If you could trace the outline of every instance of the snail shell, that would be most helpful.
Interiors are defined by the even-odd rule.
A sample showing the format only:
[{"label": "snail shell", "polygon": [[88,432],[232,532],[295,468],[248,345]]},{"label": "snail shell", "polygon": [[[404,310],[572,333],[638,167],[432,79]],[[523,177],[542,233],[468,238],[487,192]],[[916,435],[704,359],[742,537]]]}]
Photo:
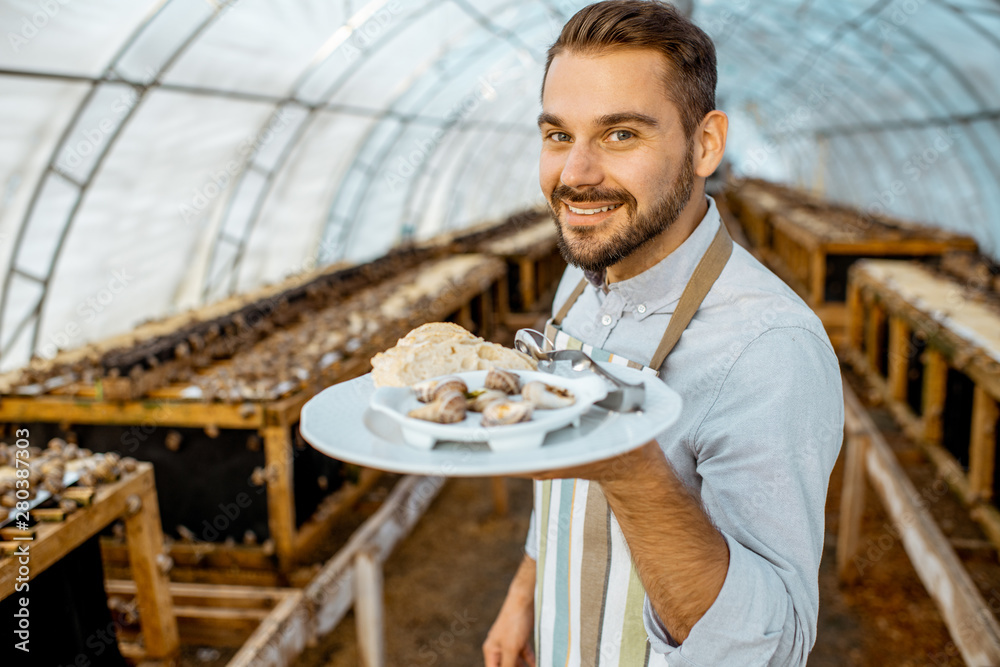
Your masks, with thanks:
[{"label": "snail shell", "polygon": [[498,390],[510,395],[515,395],[519,393],[520,389],[520,381],[517,375],[511,372],[501,369],[494,368],[489,370],[485,379],[484,384],[485,388]]},{"label": "snail shell", "polygon": [[526,384],[522,389],[521,394],[525,401],[530,403],[537,409],[556,409],[570,406],[575,403],[575,396],[570,390],[560,387],[553,386],[539,381],[533,381]]},{"label": "snail shell", "polygon": [[502,391],[494,389],[483,389],[473,392],[467,402],[467,409],[474,412],[483,412],[486,407],[494,402],[507,400],[507,394]]},{"label": "snail shell", "polygon": [[468,390],[467,384],[459,378],[454,376],[447,377],[435,380],[427,380],[414,384],[413,388],[417,395],[418,400],[425,403],[429,403],[435,400],[442,394],[447,391],[457,391],[465,394]]},{"label": "snail shell", "polygon": [[507,401],[491,403],[484,409],[482,423],[484,427],[496,426],[513,424],[530,420],[533,411],[533,407],[530,403],[522,401],[518,402]]},{"label": "snail shell", "polygon": [[432,422],[445,424],[461,422],[465,417],[466,411],[466,400],[463,392],[451,390],[439,394],[432,402],[410,411],[407,416]]}]

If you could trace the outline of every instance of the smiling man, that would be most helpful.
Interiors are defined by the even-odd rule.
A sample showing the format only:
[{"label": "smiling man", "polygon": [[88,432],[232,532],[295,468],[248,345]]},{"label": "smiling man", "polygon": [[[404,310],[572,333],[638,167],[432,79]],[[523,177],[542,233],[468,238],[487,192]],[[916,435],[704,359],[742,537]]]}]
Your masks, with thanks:
[{"label": "smiling man", "polygon": [[557,293],[547,333],[557,348],[575,347],[658,376],[684,397],[682,417],[655,440],[619,458],[539,476],[525,558],[483,647],[486,666],[804,665],[815,640],[818,605],[817,574],[822,551],[826,487],[843,438],[843,404],[838,362],[819,320],[786,285],[731,241],[704,184],[724,157],[728,118],[715,108],[716,61],[711,39],[668,4],[635,0],[611,0],[586,7],[569,20],[549,52],[542,92],[540,182],[555,217],[562,253],[570,264]]}]

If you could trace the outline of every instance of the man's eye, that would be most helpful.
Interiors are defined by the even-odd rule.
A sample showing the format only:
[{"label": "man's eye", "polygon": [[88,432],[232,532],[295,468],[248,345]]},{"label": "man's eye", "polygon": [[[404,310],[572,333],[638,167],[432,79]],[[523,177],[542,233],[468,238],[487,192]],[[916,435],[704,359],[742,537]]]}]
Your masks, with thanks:
[{"label": "man's eye", "polygon": [[632,138],[634,135],[631,131],[625,130],[617,130],[611,133],[610,138],[613,141],[625,141]]},{"label": "man's eye", "polygon": [[559,142],[563,142],[570,141],[569,135],[563,132],[554,132],[549,135],[552,140]]}]

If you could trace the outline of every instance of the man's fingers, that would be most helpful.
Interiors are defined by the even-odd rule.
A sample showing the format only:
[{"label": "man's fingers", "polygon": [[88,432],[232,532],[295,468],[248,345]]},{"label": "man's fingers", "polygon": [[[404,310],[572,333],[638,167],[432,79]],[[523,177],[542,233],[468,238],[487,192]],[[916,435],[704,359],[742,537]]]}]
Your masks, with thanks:
[{"label": "man's fingers", "polygon": [[484,645],[483,649],[484,661],[485,667],[501,667],[501,652],[496,647]]},{"label": "man's fingers", "polygon": [[530,646],[525,646],[522,651],[520,656],[524,663],[529,667],[536,667],[536,662],[534,652]]}]

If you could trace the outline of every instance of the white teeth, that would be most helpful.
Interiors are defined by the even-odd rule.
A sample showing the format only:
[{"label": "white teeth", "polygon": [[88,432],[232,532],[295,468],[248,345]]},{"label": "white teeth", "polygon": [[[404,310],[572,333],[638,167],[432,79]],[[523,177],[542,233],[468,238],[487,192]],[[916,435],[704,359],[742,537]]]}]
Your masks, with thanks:
[{"label": "white teeth", "polygon": [[575,214],[586,215],[592,215],[614,209],[618,208],[621,204],[616,204],[595,209],[586,209],[576,208],[567,204],[568,209]]}]

